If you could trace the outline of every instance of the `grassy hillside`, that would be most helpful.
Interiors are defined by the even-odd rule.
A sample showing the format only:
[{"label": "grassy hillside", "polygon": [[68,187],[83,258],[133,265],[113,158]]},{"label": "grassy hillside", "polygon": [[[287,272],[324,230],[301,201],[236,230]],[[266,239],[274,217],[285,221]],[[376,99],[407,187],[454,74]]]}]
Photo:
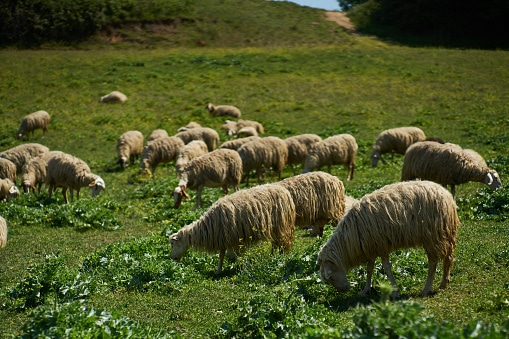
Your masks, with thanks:
[{"label": "grassy hillside", "polygon": [[[365,278],[365,267],[348,274],[354,288],[344,295],[320,283],[315,254],[333,230],[328,226],[325,238],[311,238],[298,229],[293,250],[286,255],[271,255],[268,243],[255,247],[234,263],[226,261],[224,273],[215,277],[218,255],[189,251],[180,264],[170,260],[166,236],[196,219],[205,211],[193,211],[194,198],[175,211],[171,194],[178,182],[172,164],[159,166],[152,179],[138,175],[138,163],[122,172],[116,162],[115,141],[124,131],[138,129],[147,137],[153,129],[164,128],[171,134],[192,120],[220,131],[222,142],[229,138],[220,129],[223,119],[210,117],[204,107],[208,102],[238,105],[244,118],[262,122],[267,134],[283,138],[302,133],[316,133],[323,137],[346,132],[356,137],[359,147],[355,180],[346,182],[346,167],[335,166],[332,173],[344,181],[347,193],[357,198],[380,187],[399,180],[402,157],[397,155],[388,165],[371,168],[369,158],[371,146],[380,130],[413,124],[433,136],[477,150],[500,175],[505,185],[508,176],[509,52],[498,51],[431,49],[396,46],[362,37],[347,36],[343,31],[319,20],[323,12],[281,3],[250,1],[220,1],[208,10],[223,8],[213,26],[209,18],[201,34],[183,33],[182,41],[206,41],[206,48],[166,48],[174,43],[163,40],[161,48],[140,49],[124,44],[121,51],[108,48],[77,50],[0,51],[0,117],[0,151],[22,143],[14,137],[23,116],[41,108],[53,115],[49,133],[42,138],[39,130],[30,140],[78,156],[106,181],[107,190],[94,200],[84,188],[81,199],[64,206],[62,196],[24,195],[0,206],[0,213],[9,223],[8,247],[0,250],[0,336],[35,336],[43,331],[83,331],[102,321],[119,338],[130,330],[138,337],[264,337],[361,336],[354,329],[375,332],[381,322],[388,328],[421,338],[425,332],[466,338],[479,325],[481,331],[492,332],[494,337],[505,337],[498,329],[509,319],[509,235],[507,224],[509,197],[505,188],[494,193],[480,183],[467,183],[456,188],[461,226],[451,284],[447,290],[439,290],[427,299],[417,297],[425,282],[427,263],[422,249],[398,251],[391,258],[403,301],[387,303],[383,300],[385,276],[379,263],[375,277],[378,293],[369,298],[358,297]],[[310,28],[323,27],[326,41],[297,44],[288,23],[277,27],[273,16],[262,16],[271,8],[282,20],[307,15],[318,24],[306,26],[299,19],[294,31],[306,34]],[[240,42],[226,49],[220,45],[235,34],[223,30],[237,16],[250,28],[255,47]],[[128,95],[127,103],[115,105],[100,104],[99,97],[115,89]],[[219,189],[205,189],[203,200],[207,208],[222,195]],[[253,6],[260,6],[259,20],[266,20],[266,26],[250,23]],[[272,44],[264,34],[277,31],[282,35]],[[286,168],[284,178],[292,175]]]}]

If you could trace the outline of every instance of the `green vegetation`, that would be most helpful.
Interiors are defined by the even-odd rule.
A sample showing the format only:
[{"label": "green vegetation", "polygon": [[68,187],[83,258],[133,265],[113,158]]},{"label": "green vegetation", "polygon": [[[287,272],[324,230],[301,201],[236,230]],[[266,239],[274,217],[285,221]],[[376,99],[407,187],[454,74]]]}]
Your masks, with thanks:
[{"label": "green vegetation", "polygon": [[[23,116],[41,108],[52,114],[52,123],[45,138],[38,130],[30,140],[80,157],[106,181],[106,190],[93,200],[84,188],[80,199],[64,206],[61,194],[23,195],[0,206],[0,213],[9,223],[8,245],[0,251],[0,337],[70,337],[74,338],[123,337],[150,338],[173,337],[324,337],[365,338],[376,337],[505,338],[509,337],[509,194],[506,188],[493,192],[478,182],[457,186],[457,200],[461,222],[451,283],[447,290],[439,290],[436,280],[432,297],[419,298],[428,271],[425,253],[419,249],[396,251],[391,257],[402,300],[387,301],[386,278],[381,264],[377,262],[374,278],[377,292],[368,298],[358,296],[366,279],[364,266],[349,273],[352,290],[342,294],[320,282],[316,254],[334,228],[326,227],[324,238],[313,238],[298,229],[291,253],[272,256],[269,243],[254,247],[234,263],[227,261],[220,276],[213,275],[219,256],[190,250],[179,263],[170,260],[167,236],[200,217],[204,210],[193,211],[194,200],[184,202],[179,210],[173,209],[172,191],[178,182],[172,164],[158,166],[153,179],[138,175],[138,163],[122,171],[116,161],[115,142],[124,131],[135,129],[148,136],[153,129],[164,128],[171,134],[192,120],[219,131],[224,119],[210,117],[204,107],[208,102],[238,105],[245,119],[261,121],[268,135],[285,137],[302,133],[316,133],[323,137],[346,132],[355,136],[360,147],[354,181],[344,181],[346,193],[357,198],[399,179],[403,156],[396,155],[389,163],[372,169],[369,157],[372,143],[381,130],[413,124],[433,136],[477,150],[500,175],[505,186],[509,172],[509,53],[501,51],[439,49],[396,46],[366,37],[349,35],[329,22],[320,23],[322,12],[285,3],[224,0],[209,8],[217,10],[224,3],[224,15],[216,27],[227,27],[227,16],[261,7],[246,17],[272,22],[266,33],[277,30],[274,17],[267,17],[268,7],[283,20],[279,38],[269,43],[267,37],[254,43],[234,43],[235,48],[218,47],[228,39],[229,30],[212,35],[213,21],[202,21],[208,47],[174,48],[166,39],[158,49],[153,35],[149,49],[135,49],[141,40],[94,49],[96,42],[87,41],[85,50],[0,50],[0,117],[0,151],[22,143],[14,137]],[[117,89],[129,96],[125,104],[99,104],[99,97]],[[206,207],[221,197],[221,189],[204,189],[203,202]],[[179,41],[195,42],[203,37],[188,31]],[[332,173],[345,180],[347,169],[336,165]],[[254,22],[245,22],[248,30],[264,32]],[[309,35],[309,39],[298,41],[290,31]],[[300,20],[309,13],[316,25]],[[297,30],[286,30],[294,19]],[[287,18],[278,10],[291,9]],[[221,141],[229,139],[221,130]],[[290,168],[282,176],[291,176]]]}]

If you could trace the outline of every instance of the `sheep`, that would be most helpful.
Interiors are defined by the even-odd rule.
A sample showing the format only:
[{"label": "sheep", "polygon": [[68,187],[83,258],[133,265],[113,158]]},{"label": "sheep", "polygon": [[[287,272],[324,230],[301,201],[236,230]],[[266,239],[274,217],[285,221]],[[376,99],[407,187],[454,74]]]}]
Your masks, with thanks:
[{"label": "sheep", "polygon": [[156,129],[155,131],[154,129],[147,139],[147,143],[159,138],[166,137],[168,137],[169,136],[166,130],[162,129]]},{"label": "sheep", "polygon": [[76,190],[76,196],[79,200],[80,190],[81,188],[86,186],[91,187],[93,197],[97,196],[101,191],[105,189],[105,181],[99,176],[92,173],[88,165],[82,160],[69,154],[64,153],[53,156],[51,159],[49,159],[46,171],[46,185],[48,188],[48,194],[50,199],[53,191],[58,187],[62,187],[62,193],[65,203],[68,204],[67,191],[69,189],[71,193],[71,203],[73,200],[73,191]]},{"label": "sheep", "polygon": [[143,150],[142,154],[142,158],[140,162],[140,174],[146,174],[153,175],[159,163],[167,163],[176,159],[177,154],[180,147],[184,146],[184,142],[180,138],[174,137],[163,137],[154,140],[146,145]]},{"label": "sheep", "polygon": [[7,240],[7,236],[8,232],[6,220],[2,217],[0,215],[0,248],[4,248],[6,246]]},{"label": "sheep", "polygon": [[386,161],[382,158],[382,154],[391,153],[393,158],[395,152],[396,153],[404,155],[408,147],[416,142],[423,141],[427,138],[424,133],[420,128],[414,127],[400,127],[398,128],[388,129],[379,134],[372,148],[371,160],[372,162],[372,167],[376,167],[380,159],[386,165]]},{"label": "sheep", "polygon": [[207,145],[203,141],[199,140],[194,140],[189,143],[179,148],[176,158],[175,165],[177,175],[180,175],[188,162],[194,158],[198,157],[207,153],[208,151]]},{"label": "sheep", "polygon": [[330,174],[322,172],[309,172],[309,173],[297,175],[275,183],[282,186],[288,190],[292,196],[296,209],[296,226],[301,226],[310,225],[317,235],[322,236],[324,225],[331,221],[335,226],[345,213],[345,191],[343,183],[336,177]]},{"label": "sheep", "polygon": [[222,187],[224,196],[228,194],[228,185],[233,186],[234,191],[238,191],[240,182],[242,178],[242,161],[239,155],[236,151],[227,149],[218,149],[211,152],[191,160],[184,168],[180,176],[179,186],[174,191],[174,207],[178,208],[182,201],[183,196],[188,197],[185,189],[189,188],[197,191],[195,209],[203,207],[201,197],[202,191],[204,187]]},{"label": "sheep", "polygon": [[295,214],[295,206],[289,191],[278,185],[265,184],[248,189],[241,190],[221,198],[217,201],[196,221],[184,227],[169,237],[171,248],[170,257],[178,262],[191,246],[197,250],[220,253],[218,267],[215,274],[221,273],[226,251],[234,254],[238,254],[247,247],[264,240],[272,243],[273,250],[288,252],[292,246],[294,232]]},{"label": "sheep", "polygon": [[0,157],[9,160],[16,165],[16,173],[21,175],[23,166],[27,163],[33,158],[43,153],[49,152],[49,148],[40,144],[36,143],[28,143],[26,144],[22,144],[9,149],[4,151],[0,153]]},{"label": "sheep", "polygon": [[49,151],[51,152],[44,153],[36,157],[31,159],[28,163],[23,166],[22,172],[22,176],[21,187],[25,193],[29,193],[31,188],[34,192],[37,186],[37,192],[39,195],[41,190],[42,184],[46,182],[47,165],[50,159],[55,156],[63,154],[62,152],[58,151]]},{"label": "sheep", "polygon": [[113,91],[108,94],[104,96],[101,97],[99,101],[101,103],[123,103],[127,100],[127,96],[124,94],[118,91]]},{"label": "sheep", "polygon": [[259,136],[250,136],[248,137],[244,137],[227,141],[226,141],[219,146],[220,149],[223,148],[227,149],[238,150],[242,145],[246,143],[260,138]]},{"label": "sheep", "polygon": [[392,295],[393,299],[399,297],[397,285],[393,276],[389,259],[390,253],[399,249],[415,247],[423,247],[428,257],[428,277],[420,296],[426,296],[431,291],[433,280],[439,260],[443,260],[443,274],[440,287],[445,289],[449,282],[451,269],[453,265],[457,230],[460,224],[457,213],[457,207],[452,196],[444,187],[429,181],[416,181],[391,184],[364,196],[359,202],[355,203],[342,219],[332,235],[318,253],[318,259],[322,280],[331,284],[338,290],[344,292],[350,288],[347,278],[348,270],[367,262],[367,280],[361,295],[365,296],[370,292],[372,275],[376,258],[381,257],[383,267],[394,289]]},{"label": "sheep", "polygon": [[244,144],[237,150],[242,160],[243,173],[246,177],[246,185],[249,185],[249,175],[252,170],[256,170],[258,184],[261,184],[262,169],[272,167],[278,177],[278,180],[281,180],[281,176],[288,157],[288,149],[285,142],[281,139],[277,137],[270,136],[270,137],[259,138]]},{"label": "sheep", "polygon": [[322,141],[321,137],[315,134],[303,134],[285,138],[284,140],[287,145],[288,149],[288,158],[287,163],[291,168],[294,176],[297,174],[293,165],[304,164],[305,160],[310,149],[316,142]]},{"label": "sheep", "polygon": [[472,149],[463,149],[463,152],[468,156],[474,161],[478,163],[480,165],[484,167],[488,167],[488,166],[486,162],[482,156],[474,150]]},{"label": "sheep", "polygon": [[239,137],[258,136],[258,133],[255,127],[251,126],[246,126],[244,127],[243,127],[237,131],[237,136]]},{"label": "sheep", "polygon": [[[323,229],[320,229],[311,225],[305,225],[305,226],[301,228],[306,229],[310,236],[323,236]],[[347,195],[345,195],[345,214],[349,211],[353,204],[357,202],[359,200]],[[337,226],[337,222],[335,225],[333,222],[333,227]]]},{"label": "sheep", "polygon": [[206,107],[206,108],[213,117],[230,116],[236,118],[240,118],[241,114],[241,112],[237,107],[229,105],[220,105],[216,106],[211,103],[209,103]]},{"label": "sheep", "polygon": [[144,142],[144,137],[142,133],[138,131],[134,130],[132,131],[128,131],[124,133],[118,138],[116,147],[116,151],[118,156],[118,160],[122,169],[126,168],[129,162],[132,164],[136,161],[143,152]]},{"label": "sheep", "polygon": [[6,179],[6,178],[11,180],[16,183],[17,172],[16,174],[16,165],[8,159],[0,158],[0,179]]},{"label": "sheep", "polygon": [[22,140],[25,135],[29,135],[33,133],[36,129],[42,129],[42,135],[44,136],[48,129],[51,121],[51,117],[48,112],[41,110],[25,116],[22,121],[20,126],[17,132],[18,139]]},{"label": "sheep", "polygon": [[19,196],[20,192],[13,181],[9,179],[0,179],[0,200],[6,201],[10,201],[10,200]]},{"label": "sheep", "polygon": [[200,128],[195,128],[180,132],[175,135],[175,137],[179,138],[186,144],[194,140],[201,140],[205,142],[207,146],[209,152],[215,149],[219,142],[219,134],[214,129],[206,127],[198,127]]},{"label": "sheep", "polygon": [[199,123],[191,121],[186,126],[178,128],[178,132],[180,132],[195,128],[199,128],[202,127]]},{"label": "sheep", "polygon": [[358,149],[358,146],[354,137],[349,134],[341,134],[337,135],[334,135],[314,144],[307,155],[302,173],[306,173],[315,170],[320,170],[322,166],[328,166],[328,172],[331,173],[331,165],[338,164],[342,164],[348,167],[349,171],[348,172],[347,180],[352,180],[354,176],[355,162]]},{"label": "sheep", "polygon": [[403,163],[401,179],[403,181],[418,179],[434,181],[444,186],[450,185],[453,197],[455,197],[455,186],[461,184],[472,181],[484,183],[494,190],[501,188],[502,184],[499,176],[497,172],[480,163],[462,150],[460,146],[448,143],[444,144],[428,141],[424,141],[416,143],[408,148],[405,154]]},{"label": "sheep", "polygon": [[221,130],[224,130],[229,135],[236,135],[240,129],[247,127],[254,127],[257,133],[259,134],[263,134],[265,133],[264,128],[262,124],[256,121],[239,119],[237,122],[229,120],[226,120],[224,124],[221,126]]}]

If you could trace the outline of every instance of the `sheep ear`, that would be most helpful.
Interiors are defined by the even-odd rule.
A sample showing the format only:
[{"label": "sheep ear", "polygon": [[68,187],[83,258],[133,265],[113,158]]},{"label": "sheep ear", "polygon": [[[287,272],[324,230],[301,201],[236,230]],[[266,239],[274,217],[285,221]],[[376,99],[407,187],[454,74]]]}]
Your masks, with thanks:
[{"label": "sheep ear", "polygon": [[9,190],[9,193],[12,194],[17,193],[18,191],[17,187],[15,186],[11,186]]},{"label": "sheep ear", "polygon": [[491,173],[489,171],[487,174],[487,185],[491,185],[492,184],[494,179],[493,178]]}]

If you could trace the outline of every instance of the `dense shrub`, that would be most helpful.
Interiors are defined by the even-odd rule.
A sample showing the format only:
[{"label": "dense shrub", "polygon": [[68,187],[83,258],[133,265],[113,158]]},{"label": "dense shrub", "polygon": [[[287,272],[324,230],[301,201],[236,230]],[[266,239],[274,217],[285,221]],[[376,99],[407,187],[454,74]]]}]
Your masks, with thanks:
[{"label": "dense shrub", "polygon": [[15,44],[22,47],[35,46],[48,41],[64,41],[68,42],[83,40],[106,26],[126,21],[143,21],[166,20],[189,13],[193,9],[194,0],[152,0],[140,1],[132,0],[126,1],[114,0],[38,0],[20,1],[8,0],[0,4],[0,45],[10,45]]}]

